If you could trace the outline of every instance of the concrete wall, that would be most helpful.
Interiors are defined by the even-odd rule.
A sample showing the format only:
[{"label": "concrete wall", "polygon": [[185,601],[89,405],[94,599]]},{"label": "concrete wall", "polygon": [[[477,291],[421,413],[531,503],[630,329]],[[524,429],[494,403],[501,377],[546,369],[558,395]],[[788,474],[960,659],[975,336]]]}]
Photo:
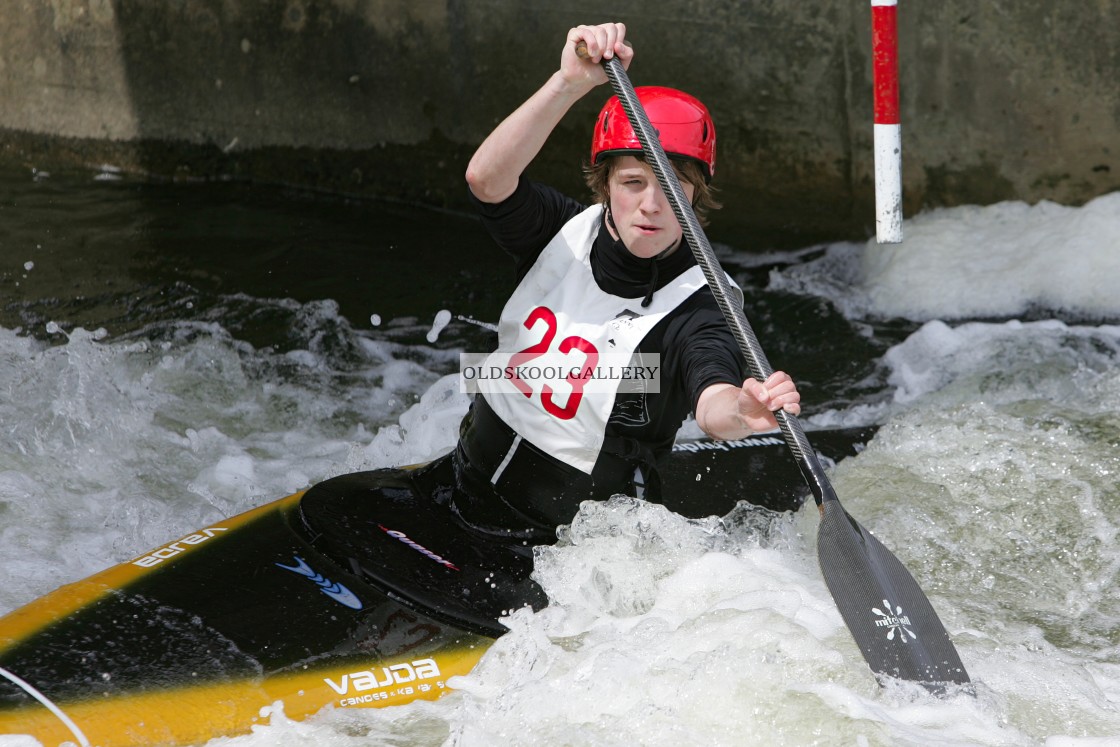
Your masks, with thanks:
[{"label": "concrete wall", "polygon": [[[869,236],[874,226],[871,147],[870,7],[867,0],[820,0],[811,4],[776,0],[619,0],[608,15],[600,2],[515,0],[0,0],[0,162],[49,170],[108,162],[126,169],[179,178],[244,178],[463,208],[462,172],[473,149],[495,123],[541,84],[556,66],[564,33],[572,24],[614,19],[627,22],[637,55],[631,74],[635,84],[666,84],[688,89],[709,104],[719,128],[719,185],[726,208],[712,221],[712,238],[732,237],[743,248],[810,243],[818,239]],[[905,205],[908,214],[937,205],[1046,199],[1074,205],[1120,186],[1120,0],[900,1]],[[608,90],[573,109],[533,168],[532,174],[583,195],[577,166],[587,152],[590,125]]]}]

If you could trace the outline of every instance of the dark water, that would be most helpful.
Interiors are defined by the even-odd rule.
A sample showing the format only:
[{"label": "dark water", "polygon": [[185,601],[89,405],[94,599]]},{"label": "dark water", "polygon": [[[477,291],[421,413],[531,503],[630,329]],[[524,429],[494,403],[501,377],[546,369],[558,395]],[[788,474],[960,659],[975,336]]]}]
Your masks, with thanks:
[{"label": "dark water", "polygon": [[[278,188],[229,183],[191,184],[153,183],[95,173],[55,175],[35,179],[30,172],[0,172],[0,290],[3,294],[0,324],[42,336],[49,320],[66,327],[105,328],[112,336],[127,335],[161,320],[210,317],[229,312],[228,299],[241,295],[257,298],[290,298],[300,303],[330,298],[353,324],[368,326],[372,313],[386,319],[421,318],[453,305],[484,317],[497,317],[505,286],[495,276],[509,277],[507,262],[470,217],[405,206],[357,201]],[[273,336],[266,319],[233,319],[251,337]]]},{"label": "dark water", "polygon": [[[512,261],[495,246],[471,215],[239,183],[153,183],[105,171],[42,175],[32,171],[7,169],[0,178],[0,326],[49,341],[48,322],[63,328],[105,329],[110,337],[150,336],[162,321],[216,321],[237,337],[259,347],[300,347],[305,340],[292,336],[292,318],[273,309],[262,310],[252,299],[290,299],[300,304],[327,299],[337,304],[339,314],[372,338],[422,344],[435,314],[445,308],[457,318],[433,345],[486,351],[494,345],[492,333],[459,317],[494,323],[514,284]],[[770,270],[790,261],[789,256],[769,260],[735,252],[732,246],[716,245],[725,266],[748,291],[747,313],[774,367],[798,371],[809,407],[827,408],[875,397],[880,384],[874,362],[891,343],[903,339],[914,324],[877,322],[877,336],[853,325],[825,300],[764,290]]]}]

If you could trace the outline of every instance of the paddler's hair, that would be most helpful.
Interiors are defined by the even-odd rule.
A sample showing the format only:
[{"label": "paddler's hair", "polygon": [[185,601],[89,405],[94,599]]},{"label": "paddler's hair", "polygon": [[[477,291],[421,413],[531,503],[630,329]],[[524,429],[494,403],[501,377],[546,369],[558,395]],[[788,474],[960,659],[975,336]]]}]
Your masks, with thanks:
[{"label": "paddler's hair", "polygon": [[[698,162],[692,160],[669,158],[678,177],[682,182],[686,181],[694,187],[693,208],[701,227],[708,225],[708,213],[723,206],[714,197],[715,190],[706,180],[702,169]],[[595,164],[584,167],[585,181],[592,193],[596,202],[606,204],[609,198],[609,181],[612,168],[617,161],[617,157],[605,157]],[[646,159],[640,154],[634,155],[645,163]]]}]

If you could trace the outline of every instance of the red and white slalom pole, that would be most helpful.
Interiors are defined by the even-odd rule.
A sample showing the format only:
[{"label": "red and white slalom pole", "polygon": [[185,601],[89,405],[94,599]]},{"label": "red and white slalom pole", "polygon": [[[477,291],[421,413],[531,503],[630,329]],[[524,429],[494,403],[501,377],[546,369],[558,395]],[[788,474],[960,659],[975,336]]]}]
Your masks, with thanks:
[{"label": "red and white slalom pole", "polygon": [[874,107],[874,150],[876,217],[876,234],[878,243],[900,243],[902,239],[902,218],[901,145],[899,106],[897,24],[897,0],[871,0]]}]

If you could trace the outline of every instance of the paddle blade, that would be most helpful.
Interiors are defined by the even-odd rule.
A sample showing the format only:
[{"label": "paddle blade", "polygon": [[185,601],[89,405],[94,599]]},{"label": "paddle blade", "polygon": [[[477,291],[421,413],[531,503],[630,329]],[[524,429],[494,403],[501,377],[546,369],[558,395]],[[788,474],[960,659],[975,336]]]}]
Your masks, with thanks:
[{"label": "paddle blade", "polygon": [[971,682],[956,650],[931,604],[911,575],[896,557],[843,509],[838,499],[823,502],[823,515],[818,535],[818,556],[825,580],[845,621],[871,669],[879,675],[919,682],[932,692],[942,692],[949,683],[963,684]]}]

